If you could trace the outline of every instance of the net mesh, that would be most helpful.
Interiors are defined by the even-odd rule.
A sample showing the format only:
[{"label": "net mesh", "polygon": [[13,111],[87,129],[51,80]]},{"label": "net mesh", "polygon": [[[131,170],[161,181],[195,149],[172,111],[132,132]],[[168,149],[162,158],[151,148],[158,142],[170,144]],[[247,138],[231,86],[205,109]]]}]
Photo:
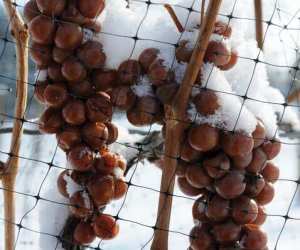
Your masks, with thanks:
[{"label": "net mesh", "polygon": [[[29,98],[25,115],[22,120],[25,131],[20,153],[20,170],[18,174],[15,190],[6,190],[1,187],[4,192],[15,192],[16,202],[16,221],[8,221],[16,227],[17,235],[14,249],[61,249],[61,242],[64,241],[61,232],[64,222],[61,218],[67,218],[69,204],[63,201],[57,192],[55,181],[60,172],[66,168],[65,154],[58,148],[56,141],[52,136],[40,134],[37,130],[38,121],[37,119],[43,108],[34,100],[33,95],[35,82],[35,65],[30,61],[30,75],[28,84],[29,92]],[[129,136],[133,139],[126,138],[116,142],[118,150],[131,154],[131,167],[126,177],[126,181],[129,186],[126,196],[120,201],[112,203],[104,212],[113,215],[120,225],[121,232],[117,239],[110,241],[96,241],[86,249],[148,249],[152,240],[155,227],[155,222],[161,171],[146,159],[149,155],[153,156],[153,152],[160,144],[153,146],[153,132],[161,130],[159,126],[152,125],[142,129],[138,129],[130,126],[121,115],[115,117],[115,121],[118,125],[129,129]],[[276,198],[267,210],[267,222],[264,226],[269,236],[269,249],[295,249],[286,246],[293,246],[297,238],[297,230],[300,226],[299,191],[299,172],[298,168],[299,160],[298,154],[299,142],[297,132],[286,134],[282,134],[280,127],[286,108],[298,110],[300,102],[296,101],[292,104],[284,103],[268,102],[264,100],[253,100],[264,105],[282,105],[282,110],[274,137],[280,136],[283,144],[283,151],[276,161],[281,168],[281,176],[276,186]],[[264,27],[264,46],[268,47],[272,42],[267,34],[273,30],[277,30],[278,35],[279,49],[287,55],[286,60],[279,65],[271,61],[261,60],[259,55],[255,58],[249,58],[241,57],[241,59],[254,61],[253,76],[258,64],[266,64],[270,73],[270,79],[276,79],[277,74],[289,74],[291,80],[284,86],[277,84],[287,97],[297,86],[297,77],[299,69],[298,58],[299,60],[300,8],[290,12],[281,7],[281,1],[273,1],[273,10],[268,9],[263,21]],[[199,7],[202,1],[190,0],[175,5],[173,1],[146,1],[130,0],[127,7],[139,14],[136,22],[130,30],[123,29],[121,26],[104,28],[101,34],[111,40],[118,39],[123,44],[122,48],[112,48],[123,51],[124,59],[132,57],[139,46],[145,42],[162,45],[174,51],[181,38],[180,34],[164,36],[161,40],[152,39],[153,34],[147,34],[147,27],[155,10],[165,12],[164,3],[169,2],[176,12],[180,12],[185,19],[181,21],[185,28],[191,16],[199,13]],[[16,63],[15,44],[9,29],[10,21],[6,17],[1,2],[0,31],[0,87],[1,99],[0,112],[1,124],[0,157],[3,162],[10,156],[9,151],[11,127],[15,118],[13,110],[16,93],[15,88],[16,74],[15,67]],[[173,199],[173,210],[170,231],[170,249],[186,249],[188,245],[189,234],[192,224],[191,207],[195,199],[185,196],[176,188]],[[237,20],[242,23],[253,23],[253,31],[255,26],[255,19],[252,14],[248,16],[240,16],[235,10],[241,0],[232,1],[231,11],[218,14],[227,18],[229,25],[232,20]],[[13,1],[18,10],[23,13],[24,1]],[[245,101],[252,98],[246,96],[251,84],[251,80],[245,95],[239,95]],[[0,223],[4,223],[3,209],[0,211]],[[3,207],[3,191],[0,195],[0,207]],[[294,62],[289,60],[293,54]],[[296,28],[295,20],[299,21]],[[0,248],[4,247],[1,240]],[[285,22],[280,22],[284,16]],[[164,153],[159,151],[160,157]]]}]

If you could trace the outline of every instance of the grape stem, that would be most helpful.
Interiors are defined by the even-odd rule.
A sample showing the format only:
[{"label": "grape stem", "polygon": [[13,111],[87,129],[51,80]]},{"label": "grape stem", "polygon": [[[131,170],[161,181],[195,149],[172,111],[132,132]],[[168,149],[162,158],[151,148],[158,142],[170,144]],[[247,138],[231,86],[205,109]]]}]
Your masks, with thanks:
[{"label": "grape stem", "polygon": [[164,166],[161,181],[159,204],[153,240],[151,250],[168,250],[168,235],[170,222],[172,203],[172,198],[174,189],[177,160],[180,154],[180,147],[182,140],[182,136],[187,123],[185,122],[186,112],[192,87],[196,80],[201,67],[203,63],[203,58],[209,42],[209,39],[213,31],[219,9],[222,1],[220,0],[210,0],[207,11],[200,33],[190,61],[187,68],[182,82],[172,105],[166,108],[166,132]]},{"label": "grape stem", "polygon": [[28,47],[29,35],[27,27],[24,22],[16,7],[16,4],[9,0],[4,0],[4,6],[10,23],[11,33],[15,40],[17,64],[16,65],[17,78],[16,83],[17,92],[14,118],[15,117],[12,134],[9,157],[6,163],[5,169],[5,173],[0,177],[2,181],[4,196],[4,212],[5,220],[4,224],[5,230],[4,229],[5,237],[5,250],[13,250],[15,242],[15,198],[13,190],[14,190],[17,173],[18,173],[19,161],[18,155],[19,155],[20,144],[23,130],[23,120],[26,108],[27,98],[28,65]]}]

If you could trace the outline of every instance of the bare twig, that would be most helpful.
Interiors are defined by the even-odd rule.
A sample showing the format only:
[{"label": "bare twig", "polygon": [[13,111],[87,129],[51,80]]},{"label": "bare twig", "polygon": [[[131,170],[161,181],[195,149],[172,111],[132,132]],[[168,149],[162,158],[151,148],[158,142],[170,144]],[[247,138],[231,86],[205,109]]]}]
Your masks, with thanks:
[{"label": "bare twig", "polygon": [[173,105],[168,108],[168,114],[166,118],[166,135],[164,165],[161,182],[158,216],[155,229],[153,242],[151,248],[153,250],[168,250],[168,234],[170,221],[172,202],[172,196],[174,188],[175,178],[175,174],[177,163],[177,158],[180,152],[180,144],[183,132],[186,126],[184,122],[188,103],[192,87],[196,80],[200,69],[202,65],[205,52],[207,48],[210,36],[212,34],[217,15],[222,1],[220,0],[210,0],[206,16],[189,64],[186,71],[182,84],[181,84]]},{"label": "bare twig", "polygon": [[206,0],[202,0],[201,6],[200,19],[200,27],[201,29],[204,21],[205,9],[205,4]]},{"label": "bare twig", "polygon": [[6,174],[2,176],[2,180],[4,193],[4,204],[5,226],[5,249],[10,250],[14,249],[15,235],[15,230],[13,222],[15,221],[15,209],[14,192],[7,192],[4,190],[14,190],[14,188],[19,162],[18,157],[22,133],[23,121],[27,100],[27,86],[26,82],[28,81],[28,44],[29,36],[27,28],[16,8],[16,5],[10,0],[4,0],[4,4],[11,26],[11,31],[14,38],[15,39],[17,63],[16,65],[17,79],[16,83],[17,87],[17,94],[16,101],[14,126],[13,127],[11,144],[10,149],[10,155],[6,164]]},{"label": "bare twig", "polygon": [[261,49],[263,49],[263,19],[262,4],[262,0],[254,0],[255,13],[255,17],[256,33],[256,38],[258,46]]},{"label": "bare twig", "polygon": [[181,33],[185,30],[184,29],[177,16],[174,10],[170,4],[165,4],[164,6],[170,15],[177,28],[180,33]]}]

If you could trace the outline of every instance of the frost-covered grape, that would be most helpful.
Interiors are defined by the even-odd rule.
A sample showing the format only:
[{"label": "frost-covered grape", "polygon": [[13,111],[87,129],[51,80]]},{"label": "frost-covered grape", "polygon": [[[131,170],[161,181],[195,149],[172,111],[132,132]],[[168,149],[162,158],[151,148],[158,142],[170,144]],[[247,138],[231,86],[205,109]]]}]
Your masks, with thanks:
[{"label": "frost-covered grape", "polygon": [[146,72],[148,71],[151,64],[157,59],[159,52],[159,50],[155,48],[147,48],[141,53],[138,60],[144,71]]},{"label": "frost-covered grape", "polygon": [[210,219],[216,222],[224,221],[225,219],[229,217],[230,213],[230,203],[229,201],[224,199],[217,195],[214,195],[208,202],[208,204],[206,212],[206,216]]},{"label": "frost-covered grape", "polygon": [[281,149],[281,142],[277,139],[274,141],[270,141],[263,144],[262,147],[263,150],[266,154],[268,158],[268,160],[271,160],[275,158],[279,153]]},{"label": "frost-covered grape", "polygon": [[31,35],[31,37],[33,41],[43,45],[48,45],[53,43],[54,36],[55,34],[56,26],[52,19],[48,17],[40,15],[32,19],[29,24],[29,31]]},{"label": "frost-covered grape", "polygon": [[130,87],[126,86],[119,86],[121,87],[114,88],[111,93],[111,99],[113,106],[117,107],[122,110],[129,110],[134,104],[137,98],[133,91],[132,91]]},{"label": "frost-covered grape", "polygon": [[224,176],[224,177],[216,181],[215,187],[218,194],[225,199],[233,199],[237,197],[243,193],[246,187],[245,178],[244,174],[241,173],[237,171],[232,171],[228,173]]},{"label": "frost-covered grape", "polygon": [[232,68],[236,65],[237,62],[239,57],[238,56],[238,52],[234,50],[231,51],[231,52],[229,61],[224,65],[219,66],[220,69],[226,71],[224,70],[228,70]]},{"label": "frost-covered grape", "polygon": [[103,47],[101,43],[94,41],[89,41],[85,43],[77,50],[77,55],[78,57],[88,69],[96,69],[101,68],[103,67],[105,63],[106,57],[105,53],[103,51]]},{"label": "frost-covered grape", "polygon": [[127,60],[121,63],[118,69],[119,81],[120,79],[121,84],[128,85],[132,85],[136,83],[139,79],[141,75],[141,67],[138,61],[130,59],[131,60]]},{"label": "frost-covered grape", "polygon": [[204,188],[210,186],[212,183],[212,178],[208,176],[204,169],[201,166],[197,165],[191,165],[187,168],[185,176],[189,184],[196,188]]},{"label": "frost-covered grape", "polygon": [[114,194],[115,190],[114,189],[115,185],[114,184],[114,180],[112,176],[108,175],[104,176],[100,175],[98,176],[94,176],[88,183],[87,187],[90,194],[97,207],[101,208],[107,204],[114,198]]},{"label": "frost-covered grape", "polygon": [[85,218],[91,215],[93,211],[93,205],[88,195],[85,191],[78,191],[71,195],[70,200],[70,210],[73,215],[79,218]]},{"label": "frost-covered grape", "polygon": [[188,137],[189,142],[192,147],[196,150],[203,152],[205,152],[213,149],[218,145],[219,139],[219,133],[218,129],[210,126],[206,124],[202,124],[193,127],[189,130]]},{"label": "frost-covered grape", "polygon": [[256,148],[263,144],[266,137],[266,131],[264,126],[262,122],[258,120],[256,128],[252,134],[252,135],[254,142],[254,148]]},{"label": "frost-covered grape", "polygon": [[62,111],[62,113],[64,120],[68,123],[72,125],[79,125],[83,124],[86,120],[86,114],[84,102],[83,101],[74,99],[75,100],[70,100],[64,107]]},{"label": "frost-covered grape", "polygon": [[265,180],[270,182],[273,183],[277,181],[279,177],[280,172],[279,168],[272,163],[270,162],[268,162],[262,172],[262,176],[266,179]]},{"label": "frost-covered grape", "polygon": [[94,159],[93,153],[89,147],[82,145],[77,145],[70,150],[67,156],[68,161],[74,170],[81,171],[79,172],[84,172],[88,171],[93,167]]},{"label": "frost-covered grape", "polygon": [[230,52],[229,50],[224,43],[217,41],[210,41],[207,48],[204,58],[204,61],[213,63],[217,66],[220,66],[225,65],[229,62],[230,58]]},{"label": "frost-covered grape", "polygon": [[259,205],[265,205],[269,203],[273,200],[275,193],[274,187],[273,187],[272,183],[266,182],[264,187],[261,192],[257,195],[255,199]]},{"label": "frost-covered grape", "polygon": [[210,90],[203,89],[201,92],[194,97],[193,101],[195,105],[196,109],[200,114],[205,116],[209,115],[213,115],[220,106],[218,102],[218,97],[214,91]]},{"label": "frost-covered grape", "polygon": [[118,77],[117,72],[116,70],[101,70],[97,69],[99,70],[94,70],[92,73],[92,81],[97,91],[106,91],[112,89],[116,84],[118,80],[117,77]]},{"label": "frost-covered grape", "polygon": [[82,133],[82,137],[85,142],[88,145],[94,150],[99,150],[106,142],[108,138],[108,130],[104,123],[98,122],[92,122],[94,123],[89,123],[85,124],[81,131]]},{"label": "frost-covered grape", "polygon": [[258,208],[256,202],[252,199],[251,199],[246,196],[242,196],[232,201],[232,217],[234,222],[238,224],[248,224],[254,222],[257,217],[258,212]]},{"label": "frost-covered grape", "polygon": [[96,237],[93,227],[87,222],[81,221],[80,224],[79,222],[75,228],[73,236],[75,241],[81,244],[89,244],[93,242],[94,241]]},{"label": "frost-covered grape", "polygon": [[81,135],[80,130],[78,127],[74,127],[70,126],[71,127],[65,127],[62,132],[59,132],[56,136],[58,143],[59,147],[63,150],[65,151],[69,151],[72,147],[80,143],[81,141]]},{"label": "frost-covered grape", "polygon": [[107,240],[112,239],[117,236],[117,235],[119,232],[119,226],[116,221],[113,217],[108,215],[101,214],[97,216],[92,223],[95,234],[100,238],[104,240]]},{"label": "frost-covered grape", "polygon": [[206,170],[209,176],[217,179],[222,177],[229,171],[230,167],[230,161],[228,157],[223,153],[220,153],[215,156],[204,160],[203,162],[203,166]]},{"label": "frost-covered grape", "polygon": [[47,86],[44,92],[44,97],[46,105],[56,108],[62,107],[65,102],[67,101],[68,97],[68,93],[65,85],[64,84],[56,83]]},{"label": "frost-covered grape", "polygon": [[110,96],[104,92],[97,92],[96,94],[89,98],[86,102],[86,111],[88,119],[92,122],[105,122],[110,121],[112,117],[113,109],[112,104],[110,100]]}]

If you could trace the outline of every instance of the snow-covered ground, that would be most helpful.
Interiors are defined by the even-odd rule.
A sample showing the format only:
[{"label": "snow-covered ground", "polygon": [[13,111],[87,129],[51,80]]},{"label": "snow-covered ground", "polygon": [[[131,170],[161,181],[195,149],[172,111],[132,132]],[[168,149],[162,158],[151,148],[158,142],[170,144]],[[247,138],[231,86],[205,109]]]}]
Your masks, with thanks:
[{"label": "snow-covered ground", "polygon": [[[57,148],[55,138],[51,136],[31,136],[25,135],[22,143],[20,169],[16,188],[17,216],[15,223],[21,223],[24,227],[20,231],[16,244],[16,250],[48,250],[61,249],[55,236],[59,234],[68,215],[67,201],[58,194],[56,187],[56,180],[59,174],[66,165],[64,153]],[[169,16],[161,5],[151,4],[148,9],[144,1],[130,1],[130,9],[126,8],[127,3],[123,0],[107,0],[107,11],[103,26],[103,33],[100,37],[106,51],[109,56],[108,67],[117,67],[119,63],[131,56],[136,57],[144,47],[154,46],[160,48],[167,62],[171,62],[174,54],[174,46],[167,43],[177,43],[180,36]],[[111,241],[103,241],[100,245],[101,249],[114,250],[118,249],[127,250],[149,249],[149,242],[153,234],[152,227],[155,223],[160,181],[160,170],[146,162],[137,164],[127,177],[133,184],[129,189],[128,195],[122,200],[114,203],[105,211],[121,218],[119,222],[121,231],[118,237]],[[262,60],[269,63],[267,67],[267,72],[271,85],[279,88],[285,97],[293,84],[293,73],[288,66],[294,66],[297,58],[295,50],[300,43],[299,37],[300,31],[295,29],[300,27],[299,14],[300,2],[292,0],[264,0],[264,20],[272,20],[273,25],[269,26],[265,41],[265,56]],[[282,152],[275,161],[281,168],[281,180],[276,183],[276,196],[272,204],[267,207],[268,219],[264,227],[268,233],[270,249],[274,249],[278,236],[282,229],[285,222],[284,217],[289,209],[289,216],[296,219],[290,219],[286,222],[276,250],[289,250],[300,244],[299,230],[300,226],[300,193],[296,194],[292,205],[291,201],[296,191],[300,168],[298,139],[289,139],[284,136]],[[247,42],[243,51],[245,57],[255,57],[247,49],[254,40],[253,0],[224,0],[220,14],[227,15],[233,11],[233,16],[238,17],[230,21],[236,31],[234,40],[236,44],[241,37]],[[182,196],[181,192],[176,187],[172,217],[170,239],[170,250],[177,250],[187,249],[188,244],[188,235],[192,225],[191,207],[194,200]],[[182,24],[187,23],[190,28],[199,17],[197,12],[193,11],[190,16],[187,9],[182,7],[191,7],[195,10],[200,10],[201,1],[185,0],[156,0],[152,3],[167,3],[176,4],[175,10]],[[228,72],[226,79],[230,81],[236,93],[240,93],[244,90],[239,88],[239,80],[247,80],[253,68],[246,60],[241,62],[239,70]],[[140,136],[128,136],[125,129],[131,126],[123,119],[114,119],[118,126],[125,128],[119,141],[124,142],[136,141]],[[9,135],[0,135],[0,152],[7,152],[9,145]],[[3,221],[3,196],[0,191],[0,235],[3,235],[2,227]],[[134,40],[128,37],[135,36],[137,29],[139,38],[152,40],[138,40],[134,45]],[[0,159],[4,160],[7,154],[0,154]],[[143,129],[149,131],[157,128],[149,127]],[[50,167],[47,163],[52,161],[55,166]],[[3,241],[0,241],[0,249],[3,249]],[[129,150],[124,145],[120,150]],[[33,196],[38,195],[42,198],[38,200]],[[99,242],[95,242],[92,246],[96,247]],[[257,88],[250,93],[256,94]],[[292,109],[298,114],[297,107]],[[16,1],[22,5],[25,1]],[[290,29],[281,29],[286,25]],[[125,154],[133,154],[132,150]],[[219,17],[226,20],[224,16]],[[260,103],[261,107],[265,104]]]}]

